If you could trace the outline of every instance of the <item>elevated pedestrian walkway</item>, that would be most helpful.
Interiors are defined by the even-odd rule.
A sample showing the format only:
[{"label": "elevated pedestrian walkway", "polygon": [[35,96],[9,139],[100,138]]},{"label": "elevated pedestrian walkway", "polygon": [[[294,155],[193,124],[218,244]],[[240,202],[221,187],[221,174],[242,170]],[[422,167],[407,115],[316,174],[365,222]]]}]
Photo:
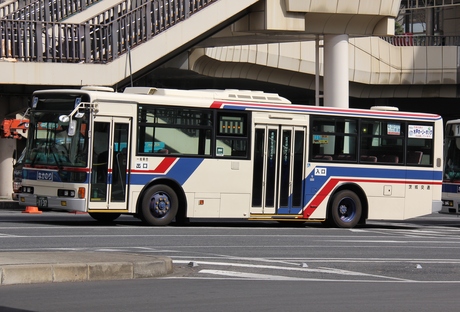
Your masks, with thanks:
[{"label": "elevated pedestrian walkway", "polygon": [[399,1],[381,0],[376,3],[356,0],[338,1],[336,5],[319,0],[306,1],[300,0],[166,0],[137,1],[131,10],[117,11],[124,13],[115,19],[114,10],[101,11],[113,5],[113,0],[105,0],[93,3],[77,14],[64,18],[61,23],[42,21],[18,20],[0,20],[3,41],[0,50],[0,65],[2,69],[0,84],[13,84],[63,86],[99,85],[115,86],[126,85],[134,76],[139,77],[173,57],[195,46],[221,46],[239,44],[314,40],[315,34],[332,33],[348,33],[352,36],[389,35],[394,31],[394,21],[399,9]]},{"label": "elevated pedestrian walkway", "polygon": [[[400,98],[435,97],[456,98],[459,79],[457,61],[460,57],[459,47],[456,40],[450,40],[444,45],[411,45],[403,46],[393,44],[390,39],[375,37],[349,38],[349,69],[350,95],[357,98]],[[199,49],[195,49],[190,58],[190,69],[201,75],[218,78],[230,78],[247,79],[305,89],[315,90],[316,61],[315,56],[315,42],[310,40],[302,42],[278,43],[214,47]],[[323,51],[321,48],[318,68],[320,77],[324,75]],[[405,40],[404,35],[393,39]]]},{"label": "elevated pedestrian walkway", "polygon": [[[259,0],[155,0],[139,5],[120,17],[107,23],[94,23],[94,19],[84,24],[62,22],[58,23],[50,22],[1,19],[0,24],[3,38],[0,51],[0,65],[2,69],[0,84],[14,84],[59,86],[104,85],[112,86],[125,83],[135,74],[142,74],[190,47],[240,18],[249,7]],[[90,14],[85,11],[67,20],[73,21],[87,20],[96,13],[96,9],[91,8],[88,12],[95,10]]]}]

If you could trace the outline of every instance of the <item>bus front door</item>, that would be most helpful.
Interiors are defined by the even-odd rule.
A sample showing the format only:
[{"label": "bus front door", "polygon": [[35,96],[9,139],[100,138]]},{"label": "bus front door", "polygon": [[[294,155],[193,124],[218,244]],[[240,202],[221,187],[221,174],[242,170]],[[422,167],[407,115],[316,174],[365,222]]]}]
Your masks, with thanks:
[{"label": "bus front door", "polygon": [[127,118],[95,116],[94,120],[92,144],[92,163],[89,207],[88,208],[89,212],[99,212],[117,210],[120,212],[126,212],[127,207],[129,180],[129,159],[131,124],[131,119]]},{"label": "bus front door", "polygon": [[303,176],[304,176],[306,128],[299,126],[283,126],[261,125],[256,127],[255,137],[254,156],[253,189],[251,214],[276,214],[280,215],[293,214],[300,214],[303,204]]}]

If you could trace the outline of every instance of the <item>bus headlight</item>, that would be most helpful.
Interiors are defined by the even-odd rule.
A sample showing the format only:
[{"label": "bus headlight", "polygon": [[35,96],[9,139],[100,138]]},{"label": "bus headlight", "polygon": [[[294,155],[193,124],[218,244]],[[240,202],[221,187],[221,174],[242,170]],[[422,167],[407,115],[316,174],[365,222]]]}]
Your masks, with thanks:
[{"label": "bus headlight", "polygon": [[32,194],[34,193],[34,187],[28,186],[22,186],[21,192],[23,193],[27,193]]},{"label": "bus headlight", "polygon": [[75,197],[75,190],[70,190],[58,189],[58,197]]},{"label": "bus headlight", "polygon": [[453,200],[442,200],[442,206],[451,207],[453,207]]}]

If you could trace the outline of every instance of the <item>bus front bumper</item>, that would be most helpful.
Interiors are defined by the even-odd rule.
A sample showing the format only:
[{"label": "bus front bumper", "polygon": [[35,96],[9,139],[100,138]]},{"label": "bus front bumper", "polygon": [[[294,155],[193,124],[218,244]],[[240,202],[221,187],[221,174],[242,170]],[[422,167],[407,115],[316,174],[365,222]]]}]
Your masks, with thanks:
[{"label": "bus front bumper", "polygon": [[37,207],[41,209],[53,209],[58,210],[73,211],[86,212],[85,199],[73,198],[62,197],[50,196],[45,197],[32,194],[20,193],[18,203],[22,206],[33,206]]},{"label": "bus front bumper", "polygon": [[440,212],[442,208],[442,201],[440,200],[433,200],[432,205],[432,213]]}]

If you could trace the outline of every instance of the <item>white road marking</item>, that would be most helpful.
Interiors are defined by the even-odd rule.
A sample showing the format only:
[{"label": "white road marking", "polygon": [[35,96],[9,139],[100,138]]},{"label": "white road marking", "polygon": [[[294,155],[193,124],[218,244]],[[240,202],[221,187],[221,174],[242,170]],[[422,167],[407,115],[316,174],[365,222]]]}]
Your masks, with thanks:
[{"label": "white road marking", "polygon": [[[460,264],[460,259],[422,259],[400,258],[272,258],[266,259],[267,262],[290,264],[298,267],[302,263],[350,263],[419,263],[442,264]],[[188,255],[184,256],[173,256],[174,260],[172,261],[179,261],[179,259],[193,259],[193,261],[206,260],[234,260],[236,261],[245,259],[248,261],[258,261],[259,258],[242,258],[218,256],[193,256]]]},{"label": "white road marking", "polygon": [[[322,282],[345,283],[399,283],[422,284],[460,284],[460,281],[426,281],[404,280],[399,281],[387,280],[363,280],[355,279],[351,280],[345,279],[329,279],[307,278],[292,278],[288,279],[282,279],[285,281],[299,281]],[[260,280],[281,280],[276,278],[268,279],[263,279],[257,278],[251,279],[243,274],[239,277],[231,277],[228,276],[224,277],[202,277],[176,276],[172,276],[158,277],[158,279],[171,279],[194,280],[251,280],[255,281]],[[224,275],[218,275],[217,269],[214,275],[218,276],[226,276]]]},{"label": "white road marking", "polygon": [[[320,268],[316,269],[299,267],[285,267],[264,265],[250,264],[241,263],[221,262],[195,261],[199,265],[206,265],[223,266],[236,267],[258,269],[266,269],[277,270],[292,271],[314,273],[319,273],[334,274],[352,276],[359,276],[374,277],[393,280],[404,281],[408,281],[410,280],[379,275],[369,274],[358,272],[351,271],[341,270],[330,268]],[[173,263],[178,264],[187,264],[191,261],[184,260],[173,260]]]},{"label": "white road marking", "polygon": [[222,276],[226,276],[235,278],[239,278],[263,280],[301,280],[301,278],[291,277],[273,275],[263,274],[252,273],[238,272],[233,271],[215,270],[200,270],[199,273],[206,274],[212,274]]}]

